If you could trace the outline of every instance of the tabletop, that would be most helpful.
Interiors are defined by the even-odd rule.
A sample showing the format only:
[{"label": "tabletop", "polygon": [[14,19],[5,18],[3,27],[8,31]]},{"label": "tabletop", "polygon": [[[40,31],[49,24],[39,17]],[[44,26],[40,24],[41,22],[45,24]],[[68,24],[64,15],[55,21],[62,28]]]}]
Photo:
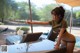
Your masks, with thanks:
[{"label": "tabletop", "polygon": [[[56,53],[55,51],[57,51],[54,49],[55,42],[51,41],[47,39],[44,39],[40,41],[34,42],[33,43],[29,43],[29,42],[28,43],[20,43],[20,44],[6,45],[7,47],[5,47],[7,50],[8,53],[50,53],[51,51],[52,53]],[[5,35],[1,35],[1,37],[0,37],[1,39],[0,40],[2,40],[2,41],[5,40],[6,37],[9,37]],[[64,51],[64,53],[65,53],[65,50],[62,50],[62,51]],[[2,46],[5,46],[5,45],[2,45]],[[2,38],[1,37],[2,37]],[[60,50],[61,51],[61,50]],[[58,52],[57,53],[58,53]],[[60,53],[61,53],[61,52]]]}]

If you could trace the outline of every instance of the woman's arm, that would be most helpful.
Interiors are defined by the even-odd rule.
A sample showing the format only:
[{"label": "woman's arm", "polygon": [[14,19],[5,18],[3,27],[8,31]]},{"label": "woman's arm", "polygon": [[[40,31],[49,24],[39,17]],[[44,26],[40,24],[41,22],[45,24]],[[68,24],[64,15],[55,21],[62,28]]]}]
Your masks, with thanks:
[{"label": "woman's arm", "polygon": [[63,19],[61,29],[60,30],[58,39],[57,44],[58,45],[60,45],[60,43],[62,36],[64,32],[68,26],[67,27],[67,22],[64,20]]},{"label": "woman's arm", "polygon": [[27,20],[26,23],[29,24],[35,24],[44,25],[48,25],[50,23],[48,22],[43,22],[33,21]]},{"label": "woman's arm", "polygon": [[55,49],[59,49],[60,43],[61,43],[61,39],[63,34],[66,29],[67,28],[61,28],[60,33],[59,31],[59,36],[57,42],[55,46]]}]

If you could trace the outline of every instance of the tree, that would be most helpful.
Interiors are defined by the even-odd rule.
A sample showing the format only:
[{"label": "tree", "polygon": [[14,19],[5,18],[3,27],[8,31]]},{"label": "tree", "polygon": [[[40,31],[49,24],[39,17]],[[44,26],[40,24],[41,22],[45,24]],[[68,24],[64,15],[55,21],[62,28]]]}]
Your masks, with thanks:
[{"label": "tree", "polygon": [[17,3],[18,7],[18,11],[16,11],[16,16],[15,17],[19,19],[25,19],[29,17],[29,13],[28,9],[29,11],[28,7],[29,7],[27,3],[25,2],[19,2]]},{"label": "tree", "polygon": [[[16,18],[21,19],[29,19],[29,12],[30,14],[29,9],[29,4],[26,2],[19,2],[17,3],[18,7],[18,11],[16,13]],[[38,20],[38,17],[35,12],[36,9],[32,3],[31,9],[32,7],[32,19],[34,20]]]},{"label": "tree", "polygon": [[14,14],[13,10],[14,12],[17,8],[17,6],[13,0],[0,0],[0,8],[1,6],[0,11],[0,17],[2,20],[3,23],[4,19],[5,18],[10,17],[13,12]]},{"label": "tree", "polygon": [[39,17],[41,21],[46,21],[51,20],[51,10],[55,8],[57,5],[58,4],[51,4],[46,6],[45,6],[42,8],[37,10],[36,13]]},{"label": "tree", "polygon": [[80,17],[80,11],[77,11],[76,14],[76,18],[79,19]]}]

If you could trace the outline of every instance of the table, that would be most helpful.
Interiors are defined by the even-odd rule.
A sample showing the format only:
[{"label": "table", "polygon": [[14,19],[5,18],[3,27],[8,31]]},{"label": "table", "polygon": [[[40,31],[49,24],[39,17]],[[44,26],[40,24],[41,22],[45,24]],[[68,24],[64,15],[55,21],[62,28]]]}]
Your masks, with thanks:
[{"label": "table", "polygon": [[[59,52],[60,51],[60,52],[61,53],[61,51],[61,50],[54,50],[54,44],[56,43],[49,40],[45,39],[46,40],[42,40],[42,41],[29,44],[29,47],[27,51],[27,49],[28,45],[27,47],[27,43],[16,44],[12,45],[7,45],[7,49],[8,53],[19,53],[17,52],[22,53],[40,53],[38,52],[43,53],[44,51],[44,53],[48,52],[46,53],[52,52],[53,53],[57,53],[55,52],[56,51],[58,51]],[[65,51],[63,49],[62,52],[65,53]]]},{"label": "table", "polygon": [[39,51],[52,50],[54,47],[54,42],[51,41],[46,39],[47,40],[42,40],[42,41],[29,44],[29,46],[28,51],[27,50],[27,46],[28,48],[27,43],[16,44],[12,45],[7,45],[6,44],[8,53],[14,53],[19,52],[32,52]]},{"label": "table", "polygon": [[[47,53],[45,52],[49,53],[49,52],[56,53],[55,51],[56,51],[55,49],[54,51],[54,48],[55,42],[49,40],[45,38],[46,39],[44,39],[41,41],[36,42],[32,43],[34,42],[30,43],[23,43],[10,45],[6,45],[7,47],[7,49],[8,53]],[[65,50],[61,49],[62,50],[58,50],[57,51],[57,53],[58,53],[59,52],[60,53],[64,52],[62,53],[65,53]],[[29,46],[29,48],[27,47]],[[5,35],[5,37],[6,37],[6,36]],[[8,37],[8,36],[7,35],[7,37]],[[5,39],[5,38],[4,37],[4,39]],[[30,45],[28,45],[28,44],[29,44]],[[28,51],[27,49],[28,48]],[[61,51],[62,51],[62,52],[61,52]]]},{"label": "table", "polygon": [[56,43],[46,39],[41,41],[40,41],[36,43],[29,44],[29,47],[28,52],[38,51],[51,50],[54,48],[54,44]]}]

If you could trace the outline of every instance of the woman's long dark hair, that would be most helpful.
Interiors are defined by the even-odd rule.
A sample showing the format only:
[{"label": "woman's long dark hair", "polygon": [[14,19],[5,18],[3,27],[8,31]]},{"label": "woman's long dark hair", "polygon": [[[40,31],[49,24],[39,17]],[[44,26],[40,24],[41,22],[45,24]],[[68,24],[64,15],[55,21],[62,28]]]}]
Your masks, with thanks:
[{"label": "woman's long dark hair", "polygon": [[51,11],[51,15],[52,14],[59,16],[59,22],[57,23],[59,23],[63,20],[65,12],[64,8],[61,6],[59,7],[57,7]]}]

